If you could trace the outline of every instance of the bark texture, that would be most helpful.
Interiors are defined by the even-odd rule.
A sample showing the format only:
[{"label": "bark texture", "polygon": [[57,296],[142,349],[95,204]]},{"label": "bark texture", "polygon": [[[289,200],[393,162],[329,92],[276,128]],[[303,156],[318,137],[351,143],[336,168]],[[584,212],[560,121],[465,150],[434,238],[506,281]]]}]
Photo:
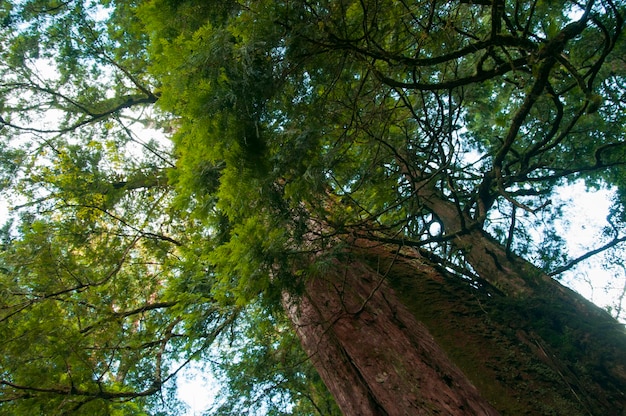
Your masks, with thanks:
[{"label": "bark texture", "polygon": [[427,330],[402,304],[386,280],[386,276],[363,263],[354,261],[346,264],[336,263],[336,268],[325,275],[310,280],[303,297],[295,299],[285,295],[285,305],[305,348],[345,415],[428,415],[432,414],[463,415],[473,414],[496,415],[497,411],[481,397],[476,389],[456,366],[452,363]]},{"label": "bark texture", "polygon": [[[624,415],[626,411],[626,338],[623,327],[594,305],[555,282],[536,274],[536,270],[518,258],[512,264],[504,252],[494,253],[502,264],[494,265],[494,257],[487,253],[479,256],[480,250],[500,250],[499,245],[486,236],[480,239],[475,236],[474,255],[487,269],[500,272],[499,280],[511,273],[517,281],[509,295],[485,281],[482,287],[454,276],[426,259],[416,250],[359,240],[345,257],[340,256],[326,273],[310,278],[303,295],[296,297],[285,294],[284,303],[305,348],[345,415],[494,415]],[[530,271],[534,274],[525,281],[524,274]]]}]

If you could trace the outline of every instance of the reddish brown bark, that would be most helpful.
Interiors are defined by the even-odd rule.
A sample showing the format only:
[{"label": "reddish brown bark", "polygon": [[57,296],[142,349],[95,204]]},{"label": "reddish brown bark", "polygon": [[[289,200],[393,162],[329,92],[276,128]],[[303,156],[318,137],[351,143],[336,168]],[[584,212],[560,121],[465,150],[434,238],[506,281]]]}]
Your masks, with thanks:
[{"label": "reddish brown bark", "polygon": [[[497,262],[487,253],[474,268],[500,274],[497,280],[505,279],[508,272],[515,275],[528,289],[506,293],[489,286],[477,288],[474,283],[454,276],[421,256],[416,250],[358,240],[322,275],[310,277],[303,296],[284,295],[284,304],[306,351],[343,412],[347,415],[509,414],[622,415],[626,408],[626,341],[623,328],[604,312],[556,282],[546,280],[520,258],[509,259],[501,246],[486,236],[481,239],[470,233],[476,240],[474,247],[476,257],[486,249],[495,251]],[[523,278],[525,272],[532,274],[529,285]]]},{"label": "reddish brown bark", "polygon": [[284,303],[306,350],[345,415],[428,415],[432,414],[463,415],[473,414],[494,415],[498,412],[481,397],[476,389],[446,355],[426,329],[402,304],[386,280],[385,276],[361,262],[353,261],[346,264],[336,263],[336,268],[309,281],[304,295],[297,299],[285,294]]}]

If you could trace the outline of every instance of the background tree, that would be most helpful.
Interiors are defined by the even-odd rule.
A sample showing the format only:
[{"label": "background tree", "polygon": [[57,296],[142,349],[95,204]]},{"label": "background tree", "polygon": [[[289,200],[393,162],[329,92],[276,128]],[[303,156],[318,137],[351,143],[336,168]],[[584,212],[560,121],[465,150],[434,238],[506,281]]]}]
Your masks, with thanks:
[{"label": "background tree", "polygon": [[[30,2],[5,12],[3,42],[11,45],[4,73],[3,135],[28,134],[33,147],[3,147],[6,190],[25,199],[18,228],[8,228],[3,254],[3,328],[7,360],[16,355],[24,338],[38,347],[2,370],[3,406],[10,410],[41,407],[88,412],[104,401],[126,413],[163,388],[177,370],[164,367],[202,355],[216,338],[230,343],[224,354],[234,363],[217,367],[232,381],[225,394],[242,398],[213,410],[226,414],[250,408],[267,413],[337,413],[307,365],[313,363],[345,414],[443,413],[452,414],[622,414],[626,406],[626,352],[623,325],[552,279],[583,260],[623,243],[624,147],[622,3],[613,1],[561,2],[420,2],[364,1],[216,2],[158,1],[95,4]],[[552,227],[561,210],[551,202],[560,186],[578,180],[615,189],[615,202],[607,223],[606,239],[582,258],[569,258]],[[156,114],[161,125],[175,129],[173,152],[142,141],[145,159],[125,150],[137,140],[125,120],[146,118],[137,108],[157,102],[168,116]],[[64,111],[63,123],[47,128],[31,127],[33,118],[47,109]],[[31,59],[55,60],[59,75],[41,79]],[[307,352],[296,349],[282,307]],[[537,223],[549,238],[535,246]],[[42,385],[40,368],[54,368]],[[74,29],[76,36],[61,36],[60,27]]]}]

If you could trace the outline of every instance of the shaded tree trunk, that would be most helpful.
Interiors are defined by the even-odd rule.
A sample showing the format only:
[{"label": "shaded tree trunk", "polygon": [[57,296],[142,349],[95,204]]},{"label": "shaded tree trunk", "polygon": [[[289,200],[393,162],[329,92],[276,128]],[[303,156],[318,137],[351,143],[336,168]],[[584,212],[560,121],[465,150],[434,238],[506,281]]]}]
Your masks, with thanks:
[{"label": "shaded tree trunk", "polygon": [[361,262],[357,261],[344,264],[336,263],[336,268],[324,276],[312,279],[304,296],[298,299],[285,297],[286,307],[306,350],[343,412],[348,415],[410,415],[433,414],[463,415],[470,414],[493,415],[498,413],[478,393],[476,389],[446,355],[423,325],[417,321],[398,299],[383,275]]},{"label": "shaded tree trunk", "polygon": [[[522,268],[518,257],[513,264],[499,264],[500,279],[506,279],[507,272],[525,288],[524,273],[531,273],[528,288],[508,294],[493,287],[476,288],[475,283],[460,279],[422,257],[417,250],[359,240],[346,255],[335,262],[333,268],[323,275],[311,277],[303,295],[296,298],[285,294],[284,303],[306,350],[345,415],[400,415],[433,414],[468,415],[511,414],[623,415],[626,410],[626,340],[623,327],[594,305],[552,280],[536,274],[536,269],[529,264]],[[474,246],[487,245],[489,250],[501,250],[496,257],[505,252],[493,241],[484,235]],[[494,267],[492,255],[486,254],[484,267]]]}]

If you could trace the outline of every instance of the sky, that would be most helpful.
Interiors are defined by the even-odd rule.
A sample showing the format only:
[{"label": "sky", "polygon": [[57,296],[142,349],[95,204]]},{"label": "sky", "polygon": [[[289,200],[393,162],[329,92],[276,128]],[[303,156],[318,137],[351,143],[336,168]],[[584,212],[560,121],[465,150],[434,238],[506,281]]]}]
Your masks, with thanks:
[{"label": "sky", "polygon": [[[570,256],[576,258],[603,244],[600,239],[602,228],[606,225],[613,193],[609,190],[603,189],[596,191],[585,191],[585,184],[581,181],[563,190],[561,198],[573,200],[571,204],[564,210],[560,226],[562,235],[567,243],[567,249]],[[626,282],[624,271],[613,270],[609,272],[602,269],[602,263],[606,258],[602,254],[593,257],[570,272],[564,273],[561,282],[575,290],[601,307],[613,304],[622,293]],[[624,314],[620,316],[622,322],[626,322]]]},{"label": "sky", "polygon": [[191,362],[188,367],[181,372],[177,379],[178,398],[185,402],[189,407],[187,413],[180,416],[199,416],[215,402],[219,387],[218,381],[214,378],[210,372],[202,368],[202,366]]}]

